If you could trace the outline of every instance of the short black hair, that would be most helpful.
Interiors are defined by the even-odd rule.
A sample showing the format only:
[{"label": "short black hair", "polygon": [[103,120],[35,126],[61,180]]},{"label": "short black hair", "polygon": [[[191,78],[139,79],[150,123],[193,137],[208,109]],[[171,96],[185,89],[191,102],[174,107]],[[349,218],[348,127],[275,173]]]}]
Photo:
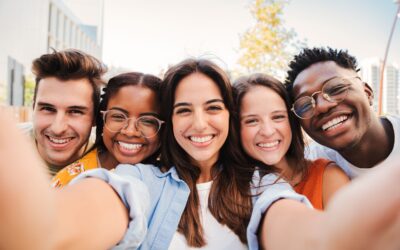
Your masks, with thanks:
[{"label": "short black hair", "polygon": [[293,83],[298,75],[304,70],[316,63],[328,61],[334,61],[337,65],[346,69],[350,69],[356,71],[358,71],[356,58],[348,53],[347,50],[341,50],[335,49],[328,47],[316,47],[312,48],[304,48],[299,54],[294,56],[293,60],[289,64],[289,69],[284,83],[288,92],[291,97],[292,95]]}]

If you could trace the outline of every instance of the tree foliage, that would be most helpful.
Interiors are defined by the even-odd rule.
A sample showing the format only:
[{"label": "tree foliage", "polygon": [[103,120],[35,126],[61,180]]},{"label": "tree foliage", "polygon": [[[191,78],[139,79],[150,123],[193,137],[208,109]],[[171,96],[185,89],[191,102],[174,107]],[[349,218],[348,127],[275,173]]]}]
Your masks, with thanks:
[{"label": "tree foliage", "polygon": [[28,76],[25,78],[24,87],[24,106],[32,106],[33,102],[33,98],[35,85],[35,81],[32,76]]},{"label": "tree foliage", "polygon": [[280,76],[286,70],[287,64],[291,57],[295,52],[298,47],[298,43],[295,32],[291,30],[287,30],[284,26],[283,19],[283,10],[288,1],[282,0],[254,0],[250,8],[251,13],[255,20],[255,25],[246,31],[240,38],[240,47],[239,51],[240,55],[238,62],[241,67],[240,71],[248,71],[245,73],[260,72],[271,74],[275,76]]}]

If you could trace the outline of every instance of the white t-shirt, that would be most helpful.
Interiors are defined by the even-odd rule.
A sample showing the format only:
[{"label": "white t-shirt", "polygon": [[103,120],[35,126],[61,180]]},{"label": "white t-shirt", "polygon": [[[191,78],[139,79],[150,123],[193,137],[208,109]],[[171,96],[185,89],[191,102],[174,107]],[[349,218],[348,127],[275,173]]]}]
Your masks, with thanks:
[{"label": "white t-shirt", "polygon": [[225,225],[221,225],[212,215],[208,208],[208,198],[212,183],[212,181],[206,183],[196,184],[199,197],[200,206],[201,214],[200,213],[203,228],[204,232],[204,236],[207,243],[205,247],[199,248],[189,247],[185,238],[183,234],[176,232],[173,237],[171,243],[169,247],[170,250],[192,250],[203,249],[201,250],[210,249],[226,249],[235,250],[248,249],[246,245],[241,242],[239,238],[230,228]]},{"label": "white t-shirt", "polygon": [[[324,158],[332,160],[336,162],[338,166],[340,166],[350,178],[356,177],[368,171],[370,168],[360,168],[354,165],[349,162],[344,158],[336,151],[330,148],[321,145],[315,142],[313,142],[305,152],[306,158],[311,159]],[[394,132],[394,145],[392,151],[386,159],[377,165],[383,164],[381,163],[388,161],[395,156],[400,154],[400,116],[386,116],[387,120],[392,124]],[[379,142],[377,142],[377,146],[379,147]]]}]

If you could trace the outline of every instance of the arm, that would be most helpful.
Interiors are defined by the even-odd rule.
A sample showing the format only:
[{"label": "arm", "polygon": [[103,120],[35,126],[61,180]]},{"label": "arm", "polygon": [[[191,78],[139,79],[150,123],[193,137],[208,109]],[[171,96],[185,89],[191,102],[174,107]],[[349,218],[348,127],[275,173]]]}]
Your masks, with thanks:
[{"label": "arm", "polygon": [[56,217],[56,221],[51,230],[55,231],[55,245],[54,249],[108,249],[117,244],[123,237],[127,229],[129,219],[127,209],[122,202],[111,186],[101,180],[94,178],[86,178],[73,185],[68,186],[60,190],[54,190]]},{"label": "arm", "polygon": [[108,248],[116,243],[122,238],[128,223],[127,210],[118,196],[110,186],[102,181],[94,179],[85,179],[75,185],[66,188],[60,191],[54,190],[49,187],[49,180],[44,167],[31,145],[20,133],[10,117],[1,112],[0,119],[0,196],[4,202],[0,202],[0,220],[2,224],[0,228],[0,249],[65,249],[70,248],[91,249]]},{"label": "arm", "polygon": [[285,199],[276,201],[266,212],[260,228],[259,239],[261,246],[271,249],[387,249],[398,249],[400,245],[400,240],[398,236],[400,228],[400,189],[396,188],[400,177],[399,161],[393,161],[386,166],[374,169],[364,176],[360,177],[338,192],[333,198],[324,212],[315,211],[307,208],[299,202]]},{"label": "arm", "polygon": [[326,207],[332,196],[341,188],[350,182],[349,178],[341,168],[334,163],[332,162],[327,165],[324,172],[323,177],[322,195],[323,207]]},{"label": "arm", "polygon": [[46,173],[46,169],[38,156],[34,152],[36,151],[23,135],[18,132],[11,114],[0,108],[0,196],[2,200],[0,203],[0,220],[2,224],[0,228],[0,248],[3,249],[47,249],[49,246],[49,242],[43,242],[43,237],[47,236],[42,232],[48,232],[55,214],[54,206],[51,199],[52,195],[47,185],[49,178]]}]

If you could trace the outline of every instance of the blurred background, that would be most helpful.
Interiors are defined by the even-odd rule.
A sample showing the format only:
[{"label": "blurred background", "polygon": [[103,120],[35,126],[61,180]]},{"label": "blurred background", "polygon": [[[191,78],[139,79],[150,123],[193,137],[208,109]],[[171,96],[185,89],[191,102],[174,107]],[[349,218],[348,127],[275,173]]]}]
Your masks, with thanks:
[{"label": "blurred background", "polygon": [[379,112],[379,99],[381,103],[381,113],[400,114],[400,27],[395,25],[399,18],[400,1],[386,0],[241,0],[27,0],[0,0],[0,105],[5,105],[14,110],[20,121],[27,121],[31,117],[33,90],[35,82],[30,69],[32,60],[44,53],[70,48],[80,49],[102,60],[109,68],[106,78],[127,71],[140,71],[161,76],[169,66],[187,57],[205,57],[213,60],[226,70],[234,78],[240,75],[255,72],[263,72],[272,74],[283,81],[287,64],[295,53],[305,46],[327,46],[347,50],[358,59],[361,77],[372,86],[375,93],[374,109]]}]

